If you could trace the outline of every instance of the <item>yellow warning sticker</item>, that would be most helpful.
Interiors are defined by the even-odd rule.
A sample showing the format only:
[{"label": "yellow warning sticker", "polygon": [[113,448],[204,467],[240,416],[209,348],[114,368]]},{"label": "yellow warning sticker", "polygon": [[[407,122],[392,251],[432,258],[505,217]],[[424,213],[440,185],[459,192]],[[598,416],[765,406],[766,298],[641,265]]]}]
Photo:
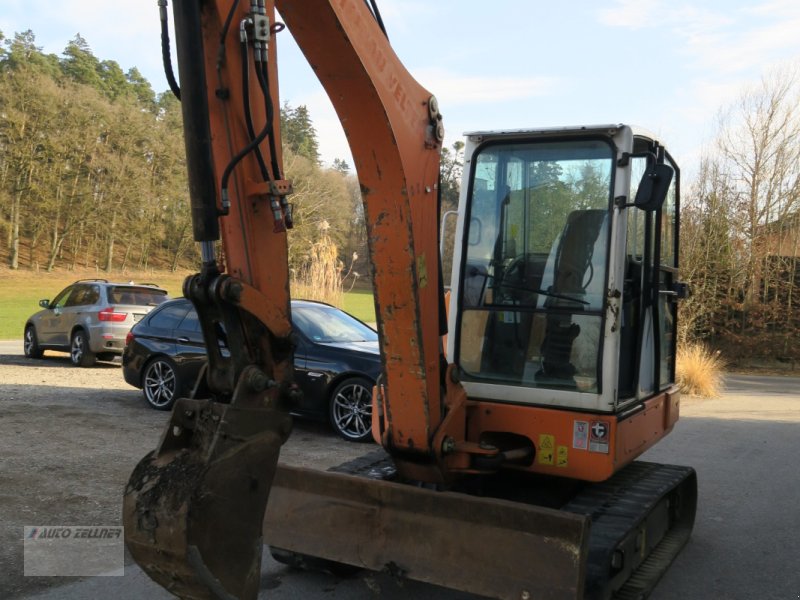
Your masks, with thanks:
[{"label": "yellow warning sticker", "polygon": [[537,455],[537,459],[540,464],[550,465],[554,465],[554,460],[555,440],[553,435],[547,434],[539,434],[539,450]]},{"label": "yellow warning sticker", "polygon": [[564,468],[568,467],[568,447],[564,445],[560,445],[557,447],[556,460],[556,466]]},{"label": "yellow warning sticker", "polygon": [[424,289],[427,285],[427,277],[428,279],[425,255],[424,253],[418,256],[417,261],[417,266],[418,284],[420,289]]}]

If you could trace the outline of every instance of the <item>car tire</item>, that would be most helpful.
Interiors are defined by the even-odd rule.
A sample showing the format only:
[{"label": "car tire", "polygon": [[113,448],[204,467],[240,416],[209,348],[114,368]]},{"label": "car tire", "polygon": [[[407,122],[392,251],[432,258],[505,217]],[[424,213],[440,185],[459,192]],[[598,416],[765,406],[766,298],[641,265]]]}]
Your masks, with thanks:
[{"label": "car tire", "polygon": [[142,389],[145,399],[151,408],[158,410],[170,410],[181,392],[182,383],[175,364],[169,359],[165,357],[157,357],[148,362],[142,372]]},{"label": "car tire", "polygon": [[90,350],[88,336],[83,330],[79,329],[74,332],[71,339],[70,348],[70,360],[74,366],[87,367],[95,366],[96,360],[96,355]]},{"label": "car tire", "polygon": [[29,325],[25,328],[24,335],[24,339],[23,344],[24,354],[27,358],[38,359],[43,357],[43,351],[38,344],[38,339],[34,325]]},{"label": "car tire", "polygon": [[372,423],[372,395],[373,383],[364,377],[351,377],[340,382],[336,387],[330,397],[329,404],[329,416],[331,425],[338,435],[349,441],[362,442],[372,439],[371,427]]}]

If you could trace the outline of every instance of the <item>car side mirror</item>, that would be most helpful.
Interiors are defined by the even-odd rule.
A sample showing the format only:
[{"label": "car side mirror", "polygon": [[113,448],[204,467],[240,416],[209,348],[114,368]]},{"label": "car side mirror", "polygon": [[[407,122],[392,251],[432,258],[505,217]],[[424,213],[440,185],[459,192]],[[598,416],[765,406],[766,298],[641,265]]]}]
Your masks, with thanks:
[{"label": "car side mirror", "polygon": [[41,299],[39,302],[39,306],[46,309],[51,307],[48,299]]},{"label": "car side mirror", "polygon": [[634,206],[645,211],[654,211],[661,207],[667,196],[674,173],[673,167],[666,164],[651,164],[644,173],[640,182],[634,202]]}]

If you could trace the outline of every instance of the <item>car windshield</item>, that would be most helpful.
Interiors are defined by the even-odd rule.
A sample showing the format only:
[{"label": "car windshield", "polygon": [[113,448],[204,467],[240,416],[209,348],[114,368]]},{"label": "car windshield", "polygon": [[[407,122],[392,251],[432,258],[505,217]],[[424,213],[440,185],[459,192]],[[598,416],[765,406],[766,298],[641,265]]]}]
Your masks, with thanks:
[{"label": "car windshield", "polygon": [[109,302],[112,304],[118,304],[148,306],[157,306],[169,299],[165,290],[147,287],[125,286],[114,286],[109,289]]},{"label": "car windshield", "polygon": [[293,325],[308,338],[317,343],[362,342],[373,342],[378,340],[377,333],[356,319],[336,308],[324,305],[304,305],[292,307],[292,317]]}]

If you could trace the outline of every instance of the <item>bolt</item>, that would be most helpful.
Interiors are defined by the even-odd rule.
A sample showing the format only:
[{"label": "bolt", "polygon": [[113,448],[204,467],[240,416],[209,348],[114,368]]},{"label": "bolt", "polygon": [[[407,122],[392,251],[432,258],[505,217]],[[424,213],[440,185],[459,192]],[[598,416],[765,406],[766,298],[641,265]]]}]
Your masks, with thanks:
[{"label": "bolt", "polygon": [[439,142],[443,140],[445,136],[445,132],[443,123],[440,121],[438,121],[436,127],[436,138]]},{"label": "bolt", "polygon": [[435,96],[431,96],[428,101],[429,117],[431,120],[435,120],[439,114],[438,101]]},{"label": "bolt", "polygon": [[228,284],[225,288],[225,298],[230,301],[237,303],[241,300],[241,296],[243,291],[243,287],[241,283],[237,281],[228,280]]},{"label": "bolt", "polygon": [[460,383],[460,378],[459,369],[458,367],[454,367],[450,369],[450,378],[452,383],[456,384]]},{"label": "bolt", "polygon": [[449,454],[455,450],[455,441],[452,437],[448,436],[443,441],[442,446],[442,450],[443,454]]},{"label": "bolt", "polygon": [[248,372],[247,379],[247,384],[250,390],[257,393],[275,385],[275,382],[268,377],[266,373],[257,368],[253,368]]},{"label": "bolt", "polygon": [[530,592],[526,590],[523,590],[521,593],[521,597],[520,595],[521,600],[530,600],[531,596]]}]

